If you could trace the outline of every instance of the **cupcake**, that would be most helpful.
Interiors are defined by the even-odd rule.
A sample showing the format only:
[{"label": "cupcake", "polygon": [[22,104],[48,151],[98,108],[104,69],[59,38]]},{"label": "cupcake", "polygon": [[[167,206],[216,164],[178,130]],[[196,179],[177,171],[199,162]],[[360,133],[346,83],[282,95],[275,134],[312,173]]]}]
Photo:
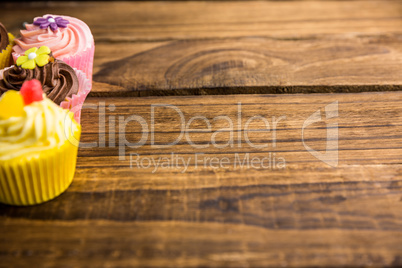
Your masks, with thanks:
[{"label": "cupcake", "polygon": [[15,45],[13,48],[13,58],[15,60],[27,50],[31,48],[45,46],[49,47],[52,52],[54,57],[63,61],[72,67],[84,72],[89,80],[92,81],[94,50],[94,39],[88,26],[82,21],[76,18],[67,16],[49,15],[35,18],[33,24],[26,24],[26,30],[20,30],[21,37],[15,39]]},{"label": "cupcake", "polygon": [[20,90],[24,82],[32,79],[36,79],[40,81],[44,92],[50,100],[63,107],[74,111],[76,121],[79,122],[82,105],[91,88],[89,80],[83,72],[73,68],[61,60],[55,59],[47,46],[43,46],[38,49],[34,47],[27,50],[16,60],[16,65],[3,71],[0,80],[0,95],[9,90]]},{"label": "cupcake", "polygon": [[41,83],[35,79],[24,83],[20,91],[9,90],[0,97],[0,202],[13,205],[33,205],[47,201],[56,197],[66,190],[71,183],[74,177],[78,145],[81,131],[81,127],[73,118],[73,114],[67,110],[63,109],[47,98],[41,89]]},{"label": "cupcake", "polygon": [[10,66],[12,63],[11,52],[14,42],[14,37],[10,32],[9,34],[3,24],[0,23],[0,69],[4,69],[6,67]]}]

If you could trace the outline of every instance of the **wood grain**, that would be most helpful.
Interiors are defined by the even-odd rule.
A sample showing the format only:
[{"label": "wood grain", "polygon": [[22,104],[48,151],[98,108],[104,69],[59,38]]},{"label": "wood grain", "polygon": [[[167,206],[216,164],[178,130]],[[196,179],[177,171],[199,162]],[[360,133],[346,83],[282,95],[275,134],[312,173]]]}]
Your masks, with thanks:
[{"label": "wood grain", "polygon": [[[26,267],[35,263],[42,263],[51,256],[54,261],[47,261],[43,267],[51,267],[61,263],[66,267],[211,267],[233,267],[290,266],[352,266],[401,266],[400,241],[401,232],[396,231],[323,229],[317,230],[275,230],[235,224],[203,223],[173,221],[133,222],[94,221],[88,220],[61,222],[15,220],[7,226],[7,233],[2,234],[6,241],[15,241],[5,246],[1,244],[3,264],[13,262],[19,267]],[[60,237],[60,231],[67,235]],[[205,251],[198,251],[201,246]]]},{"label": "wood grain", "polygon": [[218,2],[65,2],[25,3],[16,14],[13,4],[5,4],[0,11],[1,21],[14,33],[18,32],[23,21],[31,21],[32,17],[48,13],[65,13],[82,19],[91,27],[96,43],[94,79],[97,83],[92,92],[92,96],[126,96],[181,95],[291,93],[387,91],[400,90],[402,85],[400,68],[402,61],[401,48],[402,4],[399,0],[376,1],[272,1]]},{"label": "wood grain", "polygon": [[[132,266],[141,267],[198,267],[325,266],[351,265],[356,266],[400,266],[401,262],[402,213],[400,209],[402,194],[402,141],[401,92],[383,93],[287,95],[251,95],[129,98],[90,98],[83,113],[83,142],[106,143],[104,148],[80,148],[75,179],[70,188],[57,199],[38,206],[20,207],[0,206],[0,250],[4,263],[12,263],[20,268],[33,262],[47,268],[63,263],[67,267],[99,266],[106,267]],[[211,121],[211,132],[228,126],[212,118],[224,115],[236,120],[238,102],[242,102],[242,132],[247,119],[257,114],[266,117],[286,115],[285,119],[278,124],[276,148],[256,149],[243,142],[242,147],[193,149],[184,138],[171,148],[153,148],[149,140],[139,148],[126,148],[126,153],[137,153],[142,156],[156,158],[166,156],[173,152],[186,158],[198,152],[211,157],[227,157],[231,159],[235,153],[249,153],[254,156],[266,155],[269,150],[286,159],[286,168],[280,169],[235,167],[221,168],[190,166],[183,174],[180,169],[183,165],[153,172],[152,168],[130,167],[129,159],[119,161],[117,148],[109,148],[110,129],[122,129],[112,125],[110,119],[125,119],[137,115],[149,122],[152,104],[164,103],[174,105],[182,111],[187,122],[192,116],[203,116]],[[311,126],[305,133],[307,144],[317,150],[325,150],[326,124],[337,121],[339,130],[339,166],[334,168],[316,159],[302,146],[301,129],[307,117],[337,100],[339,116]],[[160,143],[174,140],[179,133],[180,121],[174,111],[163,109],[155,112],[155,140]],[[250,126],[249,138],[257,145],[272,142],[272,132],[261,131],[266,127],[256,120]],[[201,121],[194,121],[190,138],[197,144],[210,143],[211,133],[203,131],[206,127]],[[133,124],[126,127],[126,136],[132,143],[140,138],[139,125]],[[215,137],[217,142],[227,140],[228,129]],[[106,107],[103,112],[93,106]]]},{"label": "wood grain", "polygon": [[13,3],[5,4],[0,12],[3,23],[11,31],[18,32],[23,21],[31,22],[34,16],[38,16],[48,13],[60,14],[67,11],[70,15],[84,20],[90,27],[97,42],[115,42],[162,41],[215,38],[220,39],[225,38],[257,36],[284,39],[301,39],[311,37],[331,36],[336,35],[350,36],[361,35],[382,35],[390,33],[400,33],[402,2],[392,0],[377,0],[373,1],[275,1],[212,2],[208,3],[200,1],[177,2],[173,1],[159,2],[41,2],[27,3],[19,7],[19,12],[9,12],[15,8]]},{"label": "wood grain", "polygon": [[175,41],[114,61],[103,64],[94,76],[94,81],[119,86],[111,90],[94,89],[92,96],[137,96],[160,95],[207,95],[245,93],[250,94],[279,93],[353,92],[387,90],[402,90],[401,76],[402,43],[391,37],[386,41],[381,38],[358,38],[346,40],[315,40],[275,41],[260,37],[256,38],[245,38],[225,40],[207,40]]}]

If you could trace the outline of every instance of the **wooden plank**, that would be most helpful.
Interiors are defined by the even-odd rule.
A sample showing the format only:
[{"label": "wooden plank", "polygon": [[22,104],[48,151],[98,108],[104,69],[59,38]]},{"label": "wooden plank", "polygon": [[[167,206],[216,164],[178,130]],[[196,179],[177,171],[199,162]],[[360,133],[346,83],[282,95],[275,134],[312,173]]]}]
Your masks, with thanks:
[{"label": "wooden plank", "polygon": [[[207,155],[232,155],[239,152],[263,155],[271,152],[286,156],[287,162],[291,165],[293,161],[298,165],[302,163],[321,162],[307,152],[302,142],[302,133],[303,124],[311,114],[329,104],[337,101],[340,115],[338,119],[339,135],[338,142],[339,146],[340,164],[352,164],[356,161],[364,161],[368,164],[378,164],[378,150],[384,158],[380,163],[398,163],[400,154],[401,138],[399,134],[401,128],[401,92],[382,94],[339,94],[333,95],[327,94],[306,96],[302,95],[288,96],[253,95],[196,97],[153,97],[141,99],[125,98],[92,98],[88,101],[83,120],[83,127],[87,132],[82,134],[82,141],[86,143],[94,142],[103,146],[102,150],[87,148],[79,153],[87,159],[83,165],[91,166],[100,164],[107,159],[118,159],[120,138],[119,129],[125,129],[127,140],[134,142],[140,141],[143,133],[148,132],[146,142],[138,148],[125,148],[126,159],[119,162],[121,166],[130,166],[129,153],[136,153],[150,156],[155,155],[168,155],[172,152],[186,154],[203,153]],[[326,126],[324,121],[305,129],[305,140],[312,143],[312,147],[318,150],[325,150],[326,140]],[[140,116],[147,125],[143,128],[135,121],[125,126],[118,120],[124,121],[131,115]],[[261,116],[267,119],[269,131],[262,120],[251,121],[246,134],[253,146],[246,143],[245,129],[247,123],[253,116]],[[205,117],[212,126],[208,131],[205,120],[196,120],[188,126],[191,118],[198,115]],[[154,106],[161,103],[174,106],[182,113],[184,120],[182,122],[177,110],[170,108]],[[154,141],[151,140],[151,123],[152,109],[154,109]],[[174,141],[181,136],[182,130],[187,136],[182,136],[176,145],[165,148],[162,146]],[[197,149],[188,142],[206,146],[206,148]],[[219,116],[228,116],[227,120],[216,118]],[[228,120],[232,123],[234,129],[223,129],[230,127]],[[109,144],[110,137],[115,140],[114,145]],[[273,118],[276,118],[277,124],[274,130]],[[116,122],[112,125],[108,125],[110,119]],[[186,126],[191,129],[186,134]],[[233,143],[225,145],[230,139]],[[384,114],[377,114],[380,109]],[[237,114],[241,109],[241,117]],[[92,121],[96,118],[98,123]],[[282,117],[286,119],[278,121]],[[214,139],[216,145],[212,144]],[[265,147],[260,149],[254,147]]]},{"label": "wooden plank", "polygon": [[[82,117],[84,142],[106,142],[103,148],[80,148],[75,179],[68,191],[51,202],[32,207],[13,207],[0,205],[0,250],[4,263],[12,263],[20,267],[34,262],[44,267],[60,264],[77,267],[94,266],[183,267],[260,266],[336,266],[343,265],[366,266],[401,266],[402,213],[400,206],[402,191],[402,105],[402,92],[382,93],[289,95],[248,95],[212,96],[124,98],[89,98]],[[156,158],[174,154],[187,158],[197,153],[212,157],[233,159],[236,152],[262,158],[272,151],[286,160],[286,168],[240,167],[215,168],[211,166],[191,166],[182,174],[183,163],[153,172],[153,167],[130,166],[130,159],[119,160],[117,148],[111,148],[109,129],[125,129],[112,121],[122,122],[131,116],[140,116],[150,125],[151,105],[161,103],[173,105],[182,111],[187,123],[193,116],[204,116],[211,124],[211,133],[228,126],[214,117],[226,115],[232,121],[238,120],[238,103],[241,102],[241,129],[234,134],[242,133],[242,147],[235,147],[194,149],[184,138],[170,148],[154,148],[149,140],[140,148],[125,148],[125,154],[136,153],[143,157]],[[301,130],[306,119],[319,109],[324,117],[326,105],[338,101],[338,116],[312,125],[305,130],[305,141],[312,149],[325,151],[327,124],[338,123],[339,137],[339,161],[337,167],[332,167],[312,156],[303,145]],[[155,140],[160,143],[174,140],[179,135],[180,123],[177,113],[169,108],[156,108],[154,115]],[[244,130],[247,120],[256,114],[268,118],[286,116],[276,127],[276,148],[272,146],[272,127],[270,132],[262,131],[267,128],[257,120],[249,124],[249,139],[257,145],[269,144],[268,148],[256,149],[245,142]],[[197,145],[211,142],[211,134],[200,120],[195,120],[190,126],[192,130],[189,136]],[[132,142],[140,139],[142,129],[134,122],[126,126],[126,138]],[[215,136],[219,146],[228,139],[229,129]]]},{"label": "wooden plank", "polygon": [[68,13],[86,21],[92,29],[96,42],[94,74],[95,85],[91,96],[133,96],[223,94],[246,93],[251,94],[274,93],[292,93],[386,91],[400,90],[402,86],[400,32],[402,2],[389,0],[383,1],[261,1],[239,2],[97,2],[76,2],[26,3],[15,15],[13,4],[6,4],[0,11],[2,22],[13,32],[17,32],[23,21],[31,21],[33,16],[48,13]]},{"label": "wooden plank", "polygon": [[3,22],[9,30],[17,32],[24,21],[31,22],[34,16],[48,13],[61,14],[67,11],[69,15],[83,19],[91,28],[97,42],[106,42],[161,41],[215,38],[225,38],[257,36],[284,39],[303,39],[314,36],[318,37],[329,35],[382,35],[390,33],[400,33],[401,9],[402,5],[401,1],[385,0],[375,1],[279,1],[201,2],[197,1],[177,2],[173,1],[161,2],[43,2],[28,3],[19,6],[19,12],[14,12],[15,5],[11,3],[3,5],[0,14]]},{"label": "wooden plank", "polygon": [[[94,81],[103,83],[95,85],[91,96],[138,96],[161,95],[208,95],[245,93],[249,94],[280,93],[353,92],[386,90],[390,91],[402,89],[401,77],[402,51],[401,42],[394,38],[387,39],[370,37],[339,40],[318,40],[276,41],[260,38],[246,38],[223,40],[174,41],[136,54],[103,64],[94,76]],[[111,49],[112,45],[104,46],[100,45],[100,54]],[[138,44],[128,44],[127,49],[136,48]],[[115,87],[107,87],[108,83]]]},{"label": "wooden plank", "polygon": [[401,260],[400,231],[322,229],[318,230],[277,230],[237,224],[201,223],[173,221],[135,222],[94,221],[88,220],[63,222],[59,221],[36,221],[17,220],[7,223],[1,236],[8,244],[0,243],[3,264],[12,263],[19,267],[28,267],[33,263],[48,267],[63,265],[67,267],[182,267],[244,267],[313,266],[327,267],[332,266],[402,266]]}]

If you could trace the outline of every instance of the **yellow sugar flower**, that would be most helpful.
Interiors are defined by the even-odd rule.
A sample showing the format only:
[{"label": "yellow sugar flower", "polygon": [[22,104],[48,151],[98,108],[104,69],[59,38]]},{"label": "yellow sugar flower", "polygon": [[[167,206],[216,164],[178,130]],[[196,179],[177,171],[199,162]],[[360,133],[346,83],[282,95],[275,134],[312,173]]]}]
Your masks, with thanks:
[{"label": "yellow sugar flower", "polygon": [[50,51],[49,47],[45,46],[43,46],[39,48],[39,49],[35,47],[28,49],[24,54],[26,55],[22,56],[18,57],[18,58],[16,62],[17,66],[20,66],[25,69],[35,69],[36,66],[42,67],[48,63],[49,61],[49,55],[51,51]]}]

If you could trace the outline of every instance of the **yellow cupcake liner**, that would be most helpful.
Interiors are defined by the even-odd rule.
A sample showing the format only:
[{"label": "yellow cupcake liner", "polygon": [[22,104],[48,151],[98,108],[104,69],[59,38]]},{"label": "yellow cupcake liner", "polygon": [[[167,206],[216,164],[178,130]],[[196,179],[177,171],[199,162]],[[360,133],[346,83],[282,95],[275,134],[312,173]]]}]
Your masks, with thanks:
[{"label": "yellow cupcake liner", "polygon": [[[33,205],[42,203],[52,199],[58,196],[66,190],[71,183],[74,177],[78,148],[77,144],[73,144],[68,139],[62,146],[36,153],[29,156],[21,156],[5,161],[0,161],[0,202],[11,205]],[[80,128],[74,133],[74,138],[79,141],[81,131]]]},{"label": "yellow cupcake liner", "polygon": [[8,33],[9,41],[9,45],[5,48],[7,49],[2,50],[0,54],[0,69],[4,69],[4,68],[9,66],[9,64],[11,56],[12,48],[14,44],[14,41],[13,41],[15,37],[10,33]]}]

